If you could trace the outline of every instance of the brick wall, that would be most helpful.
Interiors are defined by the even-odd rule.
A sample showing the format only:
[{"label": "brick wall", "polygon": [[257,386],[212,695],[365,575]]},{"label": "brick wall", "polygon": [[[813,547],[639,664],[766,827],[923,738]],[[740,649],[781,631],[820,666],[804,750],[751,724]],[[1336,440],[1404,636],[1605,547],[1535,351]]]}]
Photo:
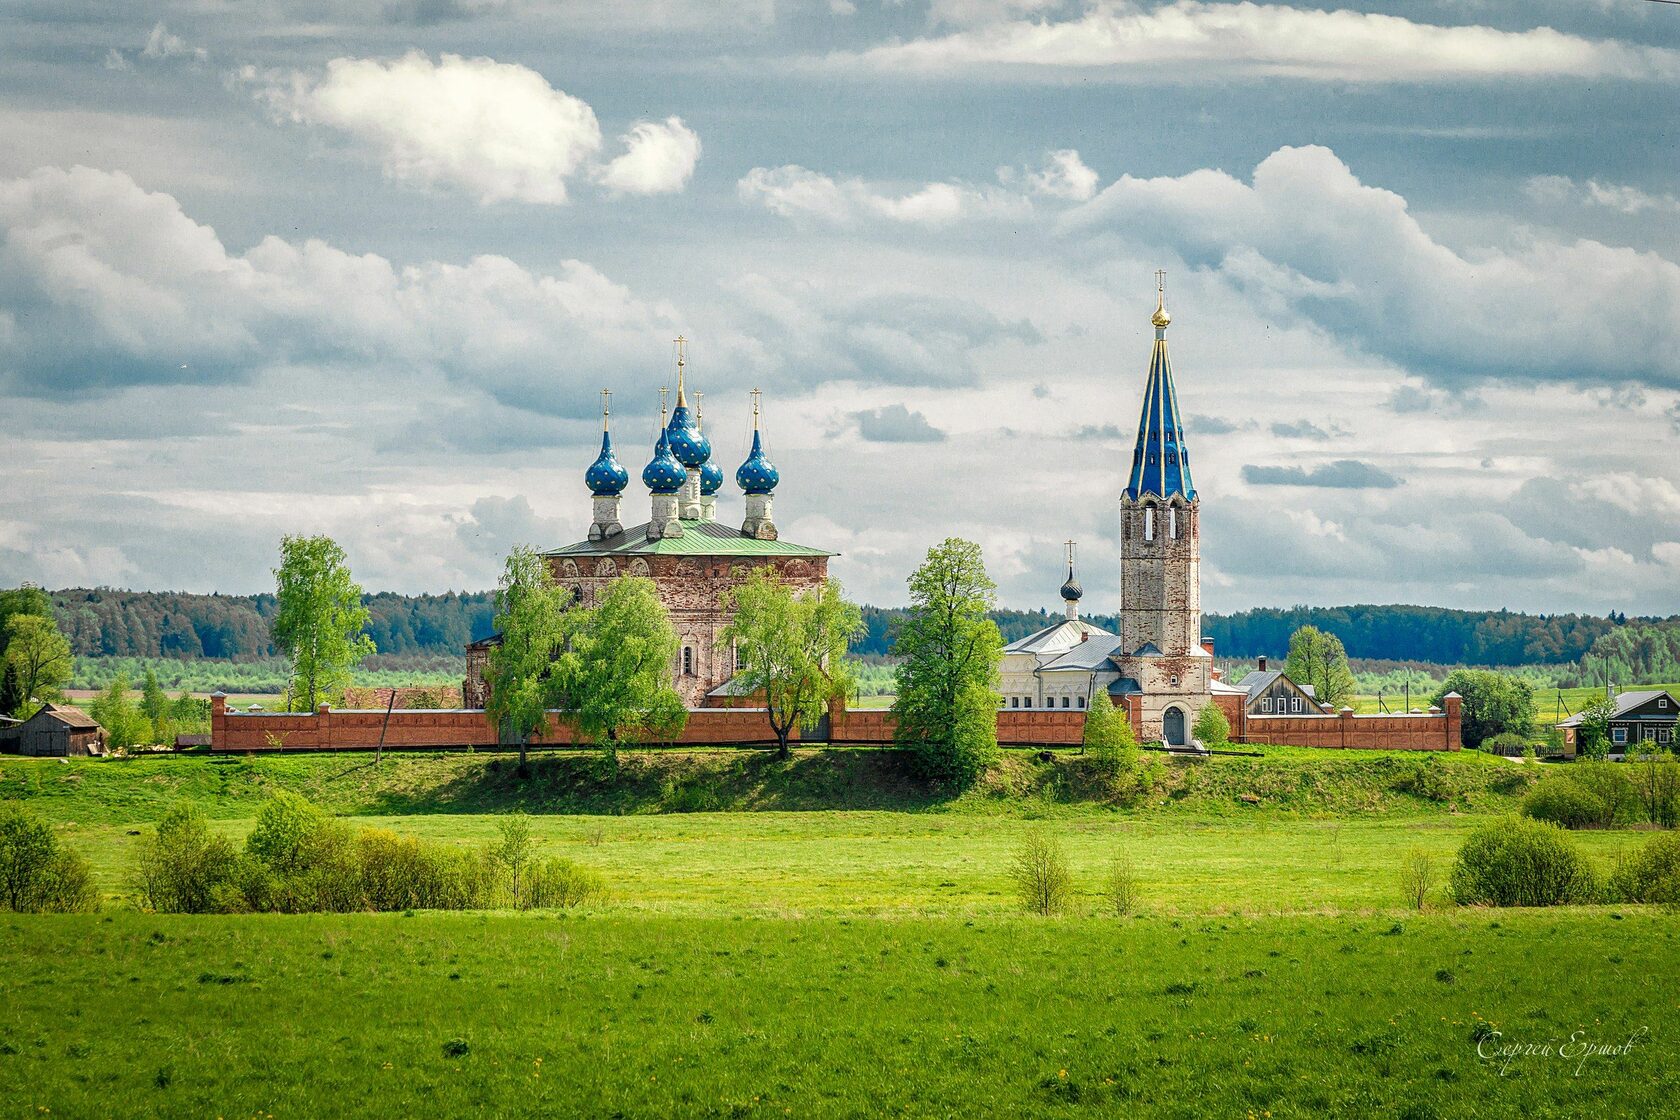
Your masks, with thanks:
[{"label": "brick wall", "polygon": [[[383,710],[333,710],[323,705],[313,714],[231,712],[219,695],[212,700],[212,749],[224,751],[371,749],[380,743],[393,748],[496,746],[496,729],[482,710],[398,710],[388,714]],[[1231,722],[1234,742],[1353,749],[1459,750],[1461,746],[1459,697],[1448,695],[1444,712],[1421,715],[1355,715],[1349,710],[1334,716],[1244,716],[1235,697],[1217,697]],[[762,707],[691,708],[685,728],[674,742],[686,745],[752,745],[775,741]],[[997,713],[998,742],[1010,746],[1067,746],[1083,740],[1084,712],[1010,709]],[[849,711],[838,702],[830,708],[827,742],[854,744],[888,744],[894,741],[895,722],[890,710]],[[574,733],[563,712],[554,712],[539,744],[572,744]],[[1127,697],[1126,710],[1135,727],[1140,719],[1135,697]]]}]

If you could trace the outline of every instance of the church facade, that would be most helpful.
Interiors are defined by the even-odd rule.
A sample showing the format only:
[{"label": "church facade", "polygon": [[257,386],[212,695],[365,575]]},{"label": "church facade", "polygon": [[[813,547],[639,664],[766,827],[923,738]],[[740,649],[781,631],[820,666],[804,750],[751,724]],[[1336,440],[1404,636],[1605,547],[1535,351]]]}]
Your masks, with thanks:
[{"label": "church facade", "polygon": [[[718,495],[724,484],[723,469],[714,461],[699,402],[691,409],[687,396],[684,340],[678,339],[676,404],[667,414],[662,388],[661,421],[652,456],[640,474],[649,501],[647,521],[624,527],[621,509],[631,476],[616,456],[610,428],[609,396],[604,390],[601,448],[583,477],[592,501],[592,521],[586,538],[544,553],[554,579],[581,605],[593,606],[610,583],[627,575],[651,579],[681,641],[671,668],[673,684],[687,706],[695,708],[723,698],[736,667],[734,653],[722,637],[733,616],[728,596],[754,569],[767,568],[796,590],[819,589],[827,580],[830,551],[783,540],[773,518],[773,496],[781,477],[765,452],[758,391],[752,394],[752,449],[734,473],[746,507],[739,526],[718,520]],[[489,696],[485,673],[495,636],[468,646],[465,694],[468,706],[483,708]]]},{"label": "church facade", "polygon": [[1004,708],[1042,707],[1081,708],[1102,697],[1127,710],[1144,741],[1162,741],[1170,747],[1191,746],[1194,720],[1218,693],[1243,691],[1215,678],[1211,642],[1202,639],[1199,590],[1200,500],[1192,478],[1191,459],[1174,385],[1166,337],[1171,320],[1161,291],[1152,320],[1155,336],[1127,484],[1120,496],[1121,607],[1117,635],[1079,618],[1077,607],[1084,592],[1075,575],[1070,544],[1068,577],[1062,588],[1065,619],[1006,646],[1000,673]]}]

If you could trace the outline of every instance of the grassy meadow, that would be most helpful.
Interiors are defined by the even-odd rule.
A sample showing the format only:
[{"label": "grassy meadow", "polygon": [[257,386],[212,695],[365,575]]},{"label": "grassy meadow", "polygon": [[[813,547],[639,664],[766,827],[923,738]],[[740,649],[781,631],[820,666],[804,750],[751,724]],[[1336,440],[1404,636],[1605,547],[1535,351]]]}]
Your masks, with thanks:
[{"label": "grassy meadow", "polygon": [[[1171,764],[1148,798],[1098,797],[1078,755],[1011,752],[981,788],[948,800],[906,782],[891,751],[800,751],[788,763],[742,751],[625,753],[615,771],[586,753],[540,755],[522,778],[507,755],[424,753],[249,758],[171,757],[128,761],[0,759],[0,799],[26,803],[90,860],[107,908],[97,915],[0,915],[0,1116],[675,1116],[1496,1116],[1659,1115],[1674,1097],[1680,992],[1651,978],[1680,975],[1680,923],[1648,906],[1548,910],[1403,909],[1397,867],[1416,848],[1436,854],[1442,873],[1473,826],[1514,808],[1536,768],[1474,753],[1439,756],[1269,748],[1258,757]],[[610,894],[581,910],[527,913],[175,916],[134,911],[129,878],[139,834],[174,801],[198,804],[227,835],[243,837],[265,796],[292,789],[347,817],[433,840],[485,845],[509,808],[530,811],[539,856],[563,855],[602,873]],[[1022,839],[1045,829],[1065,847],[1076,891],[1065,917],[1020,914],[1008,871]],[[1602,871],[1645,834],[1600,830],[1571,837]],[[1137,869],[1137,908],[1117,917],[1102,887],[1116,854]],[[1618,1046],[1643,1029],[1628,1053],[1559,1056],[1560,1046]]]}]

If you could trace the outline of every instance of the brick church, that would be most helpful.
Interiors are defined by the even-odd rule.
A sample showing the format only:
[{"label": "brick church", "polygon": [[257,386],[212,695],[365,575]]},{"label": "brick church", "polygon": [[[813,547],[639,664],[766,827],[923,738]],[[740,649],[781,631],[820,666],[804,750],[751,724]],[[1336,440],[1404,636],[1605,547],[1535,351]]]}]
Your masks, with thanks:
[{"label": "brick church", "polygon": [[[601,448],[583,478],[592,499],[593,515],[587,538],[544,554],[554,578],[583,605],[593,605],[607,584],[623,575],[651,578],[682,642],[671,672],[676,690],[690,708],[727,702],[727,684],[736,670],[732,651],[721,639],[733,613],[724,606],[725,595],[757,568],[769,568],[798,591],[823,585],[831,552],[782,540],[773,517],[773,497],[780,475],[765,452],[758,390],[753,390],[751,450],[734,474],[744,499],[744,515],[739,525],[718,521],[718,495],[724,484],[724,470],[714,461],[698,397],[692,410],[687,399],[684,339],[678,338],[676,406],[667,412],[662,388],[661,423],[651,458],[640,474],[649,502],[647,521],[625,528],[621,508],[631,477],[616,456],[610,429],[609,395],[603,391]],[[482,708],[488,696],[484,675],[490,650],[499,641],[493,636],[467,647],[466,704]]]}]

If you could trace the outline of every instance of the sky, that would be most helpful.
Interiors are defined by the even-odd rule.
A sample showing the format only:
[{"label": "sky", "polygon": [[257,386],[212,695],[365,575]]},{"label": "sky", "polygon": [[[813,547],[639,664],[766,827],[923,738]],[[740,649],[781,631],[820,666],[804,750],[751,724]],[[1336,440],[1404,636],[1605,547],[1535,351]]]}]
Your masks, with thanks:
[{"label": "sky", "polygon": [[[1149,358],[1156,269],[1165,270],[1172,360],[1201,502],[1203,609],[1361,602],[1666,615],[1680,610],[1680,7],[1632,0],[1444,0],[1336,5],[1114,0],[648,0],[183,0],[174,3],[11,0],[0,22],[0,582],[246,593],[271,588],[282,534],[330,533],[367,589],[430,592],[491,588],[514,544],[557,547],[585,536],[591,511],[582,476],[600,441],[599,389],[612,388],[614,442],[634,475],[650,455],[679,332],[716,452],[730,475],[750,444],[749,390],[763,388],[766,445],[782,476],[774,510],[783,538],[837,551],[831,570],[854,599],[891,606],[926,549],[950,535],[979,541],[1005,606],[1058,608],[1064,540],[1076,539],[1088,610],[1118,607],[1117,518]],[[623,499],[626,524],[646,520],[648,495],[634,482]],[[743,513],[731,482],[719,517]]]}]

